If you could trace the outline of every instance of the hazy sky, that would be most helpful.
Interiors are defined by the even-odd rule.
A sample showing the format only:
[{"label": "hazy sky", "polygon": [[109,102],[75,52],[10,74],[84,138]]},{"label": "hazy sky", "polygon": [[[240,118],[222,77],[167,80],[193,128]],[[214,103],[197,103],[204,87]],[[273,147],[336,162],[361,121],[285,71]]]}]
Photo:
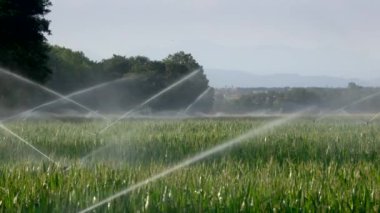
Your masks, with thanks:
[{"label": "hazy sky", "polygon": [[82,51],[92,59],[99,60],[117,54],[128,56],[144,55],[154,59],[161,59],[171,53],[181,50],[191,53],[206,69],[221,69],[242,70],[257,74],[284,73],[296,73],[306,75],[326,75],[367,78],[380,77],[380,0],[148,0],[53,0],[52,12],[48,17],[51,21],[52,36],[49,36],[49,42]]}]

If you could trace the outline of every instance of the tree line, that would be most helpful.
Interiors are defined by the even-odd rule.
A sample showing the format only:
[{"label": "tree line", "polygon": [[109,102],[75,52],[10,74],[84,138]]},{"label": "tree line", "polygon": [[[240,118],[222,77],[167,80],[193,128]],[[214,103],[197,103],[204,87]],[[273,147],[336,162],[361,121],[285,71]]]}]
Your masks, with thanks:
[{"label": "tree line", "polygon": [[355,113],[364,112],[375,113],[379,111],[380,107],[380,88],[370,87],[363,87],[359,86],[354,83],[350,83],[346,88],[259,88],[240,88],[218,89],[215,93],[215,111],[240,113],[257,112],[292,112],[310,107],[315,107],[320,110],[327,111],[334,111],[338,109],[342,109],[340,113],[348,112]]},{"label": "tree line", "polygon": [[[110,58],[99,61],[92,61],[81,52],[58,46],[49,46],[47,67],[52,71],[43,85],[63,94],[67,94],[99,84],[106,82],[111,83],[100,88],[73,97],[73,99],[94,109],[107,112],[122,111],[135,107],[140,103],[194,71],[199,71],[194,76],[166,93],[145,108],[148,112],[157,111],[181,110],[188,106],[204,91],[209,87],[208,82],[202,67],[191,55],[181,51],[170,55],[162,60],[152,60],[143,56],[126,57],[118,55],[114,55]],[[2,108],[22,107],[26,108],[56,98],[50,94],[44,92],[37,88],[24,83],[0,73],[0,77],[4,82],[1,87],[0,98]],[[213,92],[210,92],[207,97],[197,107],[199,111],[207,112],[211,110],[213,103]],[[79,110],[70,103],[61,102],[45,109],[49,111],[70,110]]]},{"label": "tree line", "polygon": [[[45,84],[53,89],[67,94],[72,92],[104,82],[108,82],[118,79],[125,79],[125,80],[113,83],[100,89],[77,98],[96,108],[110,111],[130,108],[140,103],[194,71],[198,71],[198,73],[173,89],[148,106],[149,110],[157,111],[174,110],[184,109],[190,104],[205,90],[209,87],[208,80],[205,75],[202,66],[194,59],[192,55],[181,51],[167,56],[162,60],[150,60],[149,58],[142,56],[127,57],[119,55],[114,55],[110,58],[98,62],[90,60],[81,52],[73,51],[67,48],[56,46],[52,46],[49,55],[50,60],[48,64],[52,71],[51,77]],[[204,111],[210,110],[214,100],[210,98],[200,108]]]},{"label": "tree line", "polygon": [[[125,78],[128,80],[113,84],[101,90],[75,98],[80,99],[98,110],[113,110],[117,109],[124,110],[133,106],[157,92],[167,87],[179,79],[195,70],[199,70],[198,74],[148,106],[149,110],[176,110],[184,108],[196,99],[198,95],[208,88],[208,80],[204,74],[203,69],[190,54],[180,52],[170,55],[161,61],[153,60],[143,56],[129,57],[117,55],[99,62],[90,60],[81,52],[62,47],[49,45],[45,37],[51,33],[49,28],[50,22],[45,17],[50,11],[51,2],[47,0],[0,0],[0,67],[42,84],[54,90],[65,94],[104,82]],[[0,109],[4,109],[27,108],[41,102],[52,99],[51,94],[47,94],[40,89],[21,82],[0,71]],[[203,104],[202,110],[208,110],[212,105],[212,98]]]}]

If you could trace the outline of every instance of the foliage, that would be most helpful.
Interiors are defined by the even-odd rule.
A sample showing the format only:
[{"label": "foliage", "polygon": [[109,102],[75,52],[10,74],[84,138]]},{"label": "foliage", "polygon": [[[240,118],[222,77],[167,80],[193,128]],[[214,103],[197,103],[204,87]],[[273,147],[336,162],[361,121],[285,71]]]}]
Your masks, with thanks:
[{"label": "foliage", "polygon": [[83,52],[75,51],[70,49],[57,46],[52,46],[49,55],[49,67],[53,72],[51,78],[47,83],[47,87],[48,86],[59,92],[64,93],[70,92],[81,87],[83,88],[90,85],[90,82],[95,82],[99,75],[94,69],[96,63],[92,61],[85,56]]},{"label": "foliage", "polygon": [[[316,107],[321,110],[336,110],[343,107],[348,112],[377,112],[380,106],[380,88],[362,87],[349,84],[347,88],[247,88],[225,89],[219,89],[216,93],[216,111],[233,112],[251,112],[255,111],[278,112],[290,112],[299,110],[311,106]],[[355,102],[364,98],[368,96],[368,100],[363,100],[359,103],[355,103]]]},{"label": "foliage", "polygon": [[[170,55],[161,61],[153,61],[148,58],[143,56],[128,57],[117,55],[113,55],[113,57],[97,62],[92,61],[85,56],[82,52],[76,52],[63,47],[53,46],[50,52],[50,66],[53,71],[52,75],[52,79],[48,82],[48,86],[58,91],[65,93],[71,92],[103,82],[123,78],[131,78],[132,80],[117,84],[112,85],[94,94],[82,97],[81,101],[83,101],[94,108],[106,110],[120,110],[132,107],[142,102],[149,97],[169,86],[194,70],[199,69],[199,73],[187,81],[148,106],[152,110],[177,110],[186,107],[198,97],[208,86],[208,81],[201,67],[190,54],[186,54],[181,52]],[[213,104],[212,99],[208,103],[204,103],[203,111],[210,110]],[[112,104],[114,106],[106,106],[105,103]],[[96,100],[102,100],[100,103]]]},{"label": "foliage", "polygon": [[180,52],[173,54],[170,55],[162,61],[168,65],[172,64],[176,64],[186,66],[187,69],[189,70],[193,70],[200,69],[201,67],[192,56],[191,54],[186,54],[185,52],[181,51]]},{"label": "foliage", "polygon": [[48,59],[47,53],[49,48],[46,42],[45,34],[50,34],[49,21],[44,18],[44,17],[49,11],[48,7],[52,5],[49,0],[0,0],[0,66],[10,69],[38,82],[43,82],[47,80],[51,71],[50,70],[47,65]]}]

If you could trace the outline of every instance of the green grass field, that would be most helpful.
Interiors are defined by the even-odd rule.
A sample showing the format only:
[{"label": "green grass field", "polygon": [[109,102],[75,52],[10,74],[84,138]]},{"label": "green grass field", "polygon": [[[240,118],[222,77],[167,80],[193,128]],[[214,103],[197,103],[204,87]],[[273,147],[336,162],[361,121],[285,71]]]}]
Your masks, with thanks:
[{"label": "green grass field", "polygon": [[[327,118],[317,122],[310,118],[302,118],[253,138],[229,149],[144,186],[97,209],[96,212],[221,212],[302,211],[359,211],[380,212],[380,122],[365,124],[360,117],[346,117]],[[253,128],[258,128],[276,118],[228,118],[169,120],[139,119],[123,121],[102,135],[92,134],[106,125],[99,121],[32,121],[16,122],[5,124],[12,130],[57,161],[58,165],[52,164],[10,134],[0,130],[0,211],[8,212],[77,212],[111,195],[170,167],[181,161],[209,148],[240,135]]]}]

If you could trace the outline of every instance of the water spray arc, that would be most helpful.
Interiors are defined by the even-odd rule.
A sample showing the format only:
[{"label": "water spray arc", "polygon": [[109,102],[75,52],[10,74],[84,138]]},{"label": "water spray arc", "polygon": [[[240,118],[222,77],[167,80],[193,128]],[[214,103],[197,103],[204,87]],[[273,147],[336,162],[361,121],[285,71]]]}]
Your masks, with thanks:
[{"label": "water spray arc", "polygon": [[[125,77],[123,78],[122,78],[106,82],[98,84],[94,86],[90,87],[71,93],[67,95],[65,95],[66,98],[70,98],[83,94],[90,92],[97,89],[105,87],[112,84],[128,80],[132,79],[129,77]],[[24,114],[28,114],[33,112],[37,110],[53,104],[58,102],[62,100],[64,100],[64,98],[60,97],[60,98],[50,101],[34,107],[30,109],[17,114],[9,117],[2,120],[2,122],[11,120],[16,118],[19,117]],[[104,117],[103,115],[102,119]]]},{"label": "water spray arc", "polygon": [[[252,130],[249,132],[230,141],[224,143],[201,153],[193,157],[183,161],[176,165],[170,168],[147,179],[137,183],[91,206],[81,211],[82,212],[88,212],[97,208],[137,189],[143,186],[160,179],[177,171],[192,164],[202,160],[214,154],[221,152],[226,149],[232,146],[240,143],[247,139],[251,138],[263,133],[268,130],[284,124],[301,116],[304,112],[300,112],[290,117],[272,122],[256,130]],[[380,92],[378,92],[367,96],[340,108],[333,111],[347,113],[345,110],[349,107],[360,103],[380,95]],[[371,121],[377,118],[380,114],[378,112],[371,120]],[[316,120],[320,120],[327,117],[325,114]]]},{"label": "water spray arc", "polygon": [[203,97],[208,94],[208,93],[211,89],[211,87],[209,87],[197,97],[194,102],[191,103],[184,111],[185,114],[196,104],[201,100],[202,100]]},{"label": "water spray arc", "polygon": [[4,74],[12,77],[21,81],[37,87],[47,92],[76,105],[81,108],[87,111],[95,114],[105,119],[106,119],[106,117],[87,107],[55,91],[37,83],[21,76],[14,73],[8,71],[2,68],[0,68],[0,72]]},{"label": "water spray arc", "polygon": [[52,163],[53,163],[58,166],[58,164],[51,158],[37,148],[27,141],[15,133],[5,126],[0,121],[0,128],[2,129],[6,132],[10,134],[28,146],[35,151],[48,160]]},{"label": "water spray arc", "polygon": [[[63,100],[67,100],[73,103],[78,103],[69,98],[89,92],[109,85],[115,83],[124,81],[130,79],[129,77],[126,77],[106,82],[98,84],[94,86],[74,92],[68,95],[64,96],[38,84],[15,74],[9,72],[0,68],[1,72],[33,85],[38,87],[42,89],[59,97],[59,98],[34,107],[33,108],[4,119],[0,121],[0,128],[4,130],[6,132],[12,135],[35,151],[48,160],[56,165],[58,165],[54,160],[23,138],[19,136],[19,135],[12,131],[3,124],[4,121],[8,121],[18,117],[26,113],[31,113],[36,110],[50,105],[60,101]],[[106,119],[103,115],[101,117]],[[88,110],[88,111],[93,112],[92,110]]]},{"label": "water spray arc", "polygon": [[205,159],[211,156],[221,152],[229,148],[239,144],[249,139],[256,137],[269,131],[275,128],[285,124],[289,122],[298,118],[311,109],[307,109],[307,110],[294,114],[284,118],[273,121],[259,128],[250,130],[244,134],[233,139],[202,152],[192,157],[182,161],[174,166],[167,169],[161,172],[131,186],[87,208],[79,212],[82,213],[89,212],[124,195],[152,182],[156,181],[190,165]]},{"label": "water spray arc", "polygon": [[176,87],[193,77],[201,71],[199,69],[192,72],[174,83],[149,98],[137,106],[126,112],[118,118],[110,123],[98,132],[101,134],[108,130],[110,128],[136,111],[141,108],[148,104],[159,97]]},{"label": "water spray arc", "polygon": [[[371,94],[353,102],[349,104],[339,108],[335,110],[332,111],[335,112],[342,112],[347,113],[346,109],[352,106],[354,106],[358,104],[371,99],[380,95],[380,92],[376,92],[376,93]],[[319,121],[329,116],[328,114],[323,114],[325,115],[318,116],[315,120],[315,121]],[[371,122],[376,119],[379,115],[376,114],[371,120],[367,122]]]},{"label": "water spray arc", "polygon": [[378,114],[377,112],[374,116],[373,115],[367,123],[370,123],[377,119],[380,115],[380,111]]}]

